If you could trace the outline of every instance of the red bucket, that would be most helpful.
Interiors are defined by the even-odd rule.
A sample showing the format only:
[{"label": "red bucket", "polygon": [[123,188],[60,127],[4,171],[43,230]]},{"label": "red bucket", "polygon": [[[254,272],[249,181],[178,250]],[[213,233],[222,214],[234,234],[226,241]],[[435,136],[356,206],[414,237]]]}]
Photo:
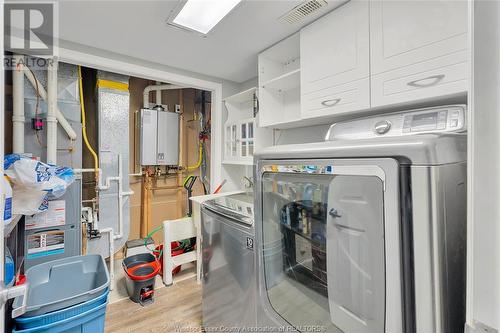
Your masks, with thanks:
[{"label": "red bucket", "polygon": [[[155,249],[154,254],[161,266],[160,275],[163,275],[163,256],[159,256],[162,252],[163,248],[163,244],[161,244],[155,247]],[[184,249],[183,248],[179,248],[180,244],[179,242],[173,241],[175,242],[171,242],[171,254],[172,256],[176,256],[184,253]],[[174,275],[178,274],[181,270],[181,265],[174,267],[172,271],[172,275]]]}]

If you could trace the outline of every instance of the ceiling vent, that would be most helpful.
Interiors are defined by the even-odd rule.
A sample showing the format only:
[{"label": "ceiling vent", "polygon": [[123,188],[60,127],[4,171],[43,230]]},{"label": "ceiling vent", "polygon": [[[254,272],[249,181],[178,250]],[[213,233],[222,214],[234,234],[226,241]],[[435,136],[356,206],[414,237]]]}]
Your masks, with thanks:
[{"label": "ceiling vent", "polygon": [[279,20],[286,23],[293,24],[300,22],[310,15],[328,4],[326,0],[310,0],[298,5],[285,14],[279,18]]}]

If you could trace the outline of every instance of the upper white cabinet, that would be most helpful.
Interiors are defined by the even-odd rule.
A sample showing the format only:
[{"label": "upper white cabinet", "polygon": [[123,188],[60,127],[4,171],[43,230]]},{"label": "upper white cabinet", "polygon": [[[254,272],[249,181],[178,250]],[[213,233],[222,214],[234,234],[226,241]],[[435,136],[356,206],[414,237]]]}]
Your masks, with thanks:
[{"label": "upper white cabinet", "polygon": [[301,118],[307,118],[342,113],[354,110],[370,108],[369,85],[370,65],[369,20],[369,1],[351,1],[304,28],[300,34],[301,82]]},{"label": "upper white cabinet", "polygon": [[270,127],[277,127],[290,125],[300,121],[300,69],[299,34],[295,34],[261,53],[258,58],[259,75],[258,79],[259,85],[259,126]]},{"label": "upper white cabinet", "polygon": [[467,91],[467,1],[446,1],[371,1],[370,6],[371,82],[372,107],[448,95]]},{"label": "upper white cabinet", "polygon": [[383,0],[351,0],[300,30],[300,39],[296,34],[265,51],[259,55],[260,126],[269,126],[281,128],[293,126],[304,126],[325,122],[325,117],[349,114],[392,105],[400,105],[429,100],[438,103],[439,99],[464,95],[468,88],[469,49],[468,38],[468,1],[454,0],[409,0],[405,1]]}]

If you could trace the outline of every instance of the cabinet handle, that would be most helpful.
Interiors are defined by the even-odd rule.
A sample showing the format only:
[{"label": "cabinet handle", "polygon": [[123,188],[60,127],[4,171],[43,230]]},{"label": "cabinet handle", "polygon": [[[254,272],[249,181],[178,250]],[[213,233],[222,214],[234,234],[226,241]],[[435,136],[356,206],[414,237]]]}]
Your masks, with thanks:
[{"label": "cabinet handle", "polygon": [[[435,75],[431,76],[425,78],[412,81],[407,83],[408,86],[416,87],[417,88],[421,88],[430,87],[435,85],[442,81],[445,77],[444,73],[439,75]],[[429,80],[431,81],[426,83],[421,81],[429,81]]]},{"label": "cabinet handle", "polygon": [[341,98],[335,98],[337,99],[333,99],[322,101],[321,103],[323,106],[330,107],[334,106],[340,102],[341,100]]}]

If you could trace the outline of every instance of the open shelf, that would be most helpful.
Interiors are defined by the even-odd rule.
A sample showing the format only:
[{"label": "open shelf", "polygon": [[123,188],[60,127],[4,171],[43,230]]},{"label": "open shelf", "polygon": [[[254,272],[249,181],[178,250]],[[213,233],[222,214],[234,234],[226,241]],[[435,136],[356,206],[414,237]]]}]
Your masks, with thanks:
[{"label": "open shelf", "polygon": [[257,89],[257,87],[253,87],[251,88],[246,90],[230,96],[225,98],[224,101],[230,103],[234,103],[234,104],[238,103],[242,103],[246,102],[253,101],[253,97]]},{"label": "open shelf", "polygon": [[282,91],[287,91],[299,87],[300,83],[300,69],[296,69],[291,71],[272,79],[267,81],[262,84],[262,88],[271,89]]}]

